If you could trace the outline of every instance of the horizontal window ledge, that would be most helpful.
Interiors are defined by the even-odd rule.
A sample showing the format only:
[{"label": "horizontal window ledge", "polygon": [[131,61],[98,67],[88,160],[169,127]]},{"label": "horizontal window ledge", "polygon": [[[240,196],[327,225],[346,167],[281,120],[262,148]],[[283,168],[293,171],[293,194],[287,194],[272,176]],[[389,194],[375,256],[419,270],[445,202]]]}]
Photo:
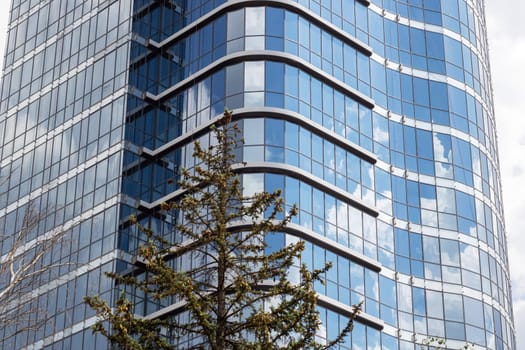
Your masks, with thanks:
[{"label": "horizontal window ledge", "polygon": [[[318,295],[317,304],[322,307],[329,309],[347,317],[350,317],[354,314],[355,306],[350,306],[336,300],[323,295]],[[384,327],[384,322],[380,319],[366,313],[360,310],[356,317],[356,321],[362,323],[378,330],[382,330]]]},{"label": "horizontal window ledge", "polygon": [[351,97],[356,101],[371,109],[375,106],[374,100],[359,91],[340,81],[304,60],[297,56],[285,52],[266,50],[254,50],[252,51],[242,51],[230,54],[219,59],[159,94],[153,94],[149,92],[145,92],[143,97],[146,101],[156,103],[164,100],[195,84],[195,82],[210,75],[214,72],[229,65],[249,61],[274,61],[289,64],[306,72],[318,79],[324,82],[341,92]]},{"label": "horizontal window ledge", "polygon": [[[321,235],[311,230],[297,224],[292,223],[288,223],[281,231],[309,242],[328,250],[336,254],[354,262],[360,265],[376,272],[380,272],[383,266],[378,262],[339,243],[327,237]],[[244,221],[240,222],[234,222],[230,224],[229,228],[240,231],[245,230],[249,230],[250,226],[252,225],[250,221]]]},{"label": "horizontal window ledge", "polygon": [[[379,216],[379,211],[374,207],[365,203],[349,193],[319,178],[308,172],[297,167],[286,164],[267,162],[250,162],[243,164],[234,164],[233,169],[237,174],[252,173],[271,173],[291,176],[307,183],[324,192],[344,201],[355,208],[375,217]],[[138,200],[139,208],[148,210],[152,210],[158,207],[163,203],[175,200],[184,194],[185,190],[179,189],[153,202],[147,202],[142,200]]]},{"label": "horizontal window ledge", "polygon": [[[353,47],[369,57],[372,53],[372,49],[367,45],[363,43],[359,40],[321,17],[313,13],[303,6],[295,2],[284,0],[233,0],[222,4],[212,11],[189,24],[169,37],[160,42],[149,39],[149,46],[154,49],[159,49],[165,46],[168,46],[190,34],[199,28],[204,26],[225,13],[242,8],[248,7],[265,6],[265,7],[272,6],[289,10],[303,17],[339,38],[349,45]],[[362,4],[366,6],[370,5],[369,0],[357,0]]]},{"label": "horizontal window ledge", "polygon": [[324,180],[319,178],[308,172],[297,167],[282,163],[264,162],[249,162],[244,165],[240,164],[234,165],[234,170],[238,173],[271,173],[291,176],[311,185],[316,188],[337,198],[346,202],[350,205],[374,217],[379,216],[379,211],[373,206],[369,205],[347,192],[331,184]]},{"label": "horizontal window ledge", "polygon": [[[279,231],[309,242],[358,264],[368,269],[379,273],[382,269],[382,265],[378,262],[335,241],[325,236],[323,236],[309,229],[294,223],[288,223]],[[163,258],[167,260],[177,257],[191,251],[190,247],[194,241],[188,240],[177,245],[170,249]],[[236,221],[228,223],[228,230],[233,231],[249,231],[254,222],[249,219],[244,221]],[[134,257],[132,263],[138,267],[145,266],[145,262],[140,257]],[[125,275],[130,274],[135,274],[138,272],[130,269]],[[183,254],[177,253],[177,249],[183,249]],[[273,222],[277,225],[280,221],[275,219]]]},{"label": "horizontal window ledge", "polygon": [[[285,120],[294,123],[303,127],[315,134],[341,147],[347,151],[372,164],[376,163],[378,159],[375,155],[362,147],[327,129],[306,118],[300,114],[286,109],[270,107],[258,107],[254,108],[241,108],[233,110],[233,121],[254,118],[263,118],[267,117]],[[193,130],[182,135],[154,150],[142,147],[142,155],[154,159],[162,156],[172,150],[194,141],[194,140],[210,131],[210,126],[217,122],[222,116],[222,114],[201,125]]]},{"label": "horizontal window ledge", "polygon": [[[323,295],[317,293],[317,305],[333,311],[346,317],[351,317],[355,311],[355,306],[348,305]],[[186,301],[180,301],[149,314],[143,318],[148,320],[166,317],[182,312],[186,309]],[[362,311],[359,311],[356,317],[356,321],[372,327],[378,330],[382,330],[384,327],[384,322],[377,318]],[[261,289],[267,289],[272,287],[276,283],[273,281],[267,281],[267,282],[256,286]]]}]

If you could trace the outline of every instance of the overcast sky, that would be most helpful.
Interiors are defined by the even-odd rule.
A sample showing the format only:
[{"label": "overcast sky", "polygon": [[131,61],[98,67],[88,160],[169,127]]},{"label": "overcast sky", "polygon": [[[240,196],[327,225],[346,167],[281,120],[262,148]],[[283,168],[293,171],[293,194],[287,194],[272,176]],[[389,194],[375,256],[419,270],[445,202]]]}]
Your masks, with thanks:
[{"label": "overcast sky", "polygon": [[491,62],[492,78],[498,134],[500,163],[502,178],[504,205],[514,303],[514,313],[518,348],[525,349],[525,244],[522,231],[525,227],[525,93],[524,85],[525,75],[525,22],[523,16],[525,12],[525,2],[518,0],[485,0]]},{"label": "overcast sky", "polygon": [[[525,347],[525,261],[524,257],[525,247],[520,244],[525,242],[520,229],[525,228],[525,92],[524,84],[525,76],[525,21],[523,17],[525,13],[525,2],[513,0],[485,0],[491,59],[492,76],[498,132],[500,162],[503,186],[504,203],[509,251],[509,258],[511,267],[516,333],[519,347]],[[3,58],[5,46],[5,36],[10,0],[0,0],[0,57],[3,65]]]}]

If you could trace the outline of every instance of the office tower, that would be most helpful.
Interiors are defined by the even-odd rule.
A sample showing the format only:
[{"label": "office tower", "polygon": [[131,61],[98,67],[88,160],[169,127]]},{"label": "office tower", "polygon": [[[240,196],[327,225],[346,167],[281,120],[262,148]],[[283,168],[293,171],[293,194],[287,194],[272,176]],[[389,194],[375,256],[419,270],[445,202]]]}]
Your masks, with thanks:
[{"label": "office tower", "polygon": [[[327,274],[327,284],[315,286],[322,297],[319,308],[323,322],[318,339],[334,337],[351,305],[365,300],[362,317],[342,349],[418,349],[415,343],[431,337],[444,338],[452,349],[471,341],[477,349],[515,349],[512,310],[483,0],[338,0],[196,1],[149,0],[119,1],[13,0],[0,107],[1,173],[10,179],[0,185],[0,226],[5,233],[15,227],[30,203],[37,203],[48,215],[37,228],[40,235],[62,226],[72,238],[56,262],[71,262],[58,276],[34,286],[33,302],[51,318],[43,328],[14,335],[15,329],[5,328],[0,335],[9,348],[103,348],[105,339],[92,337],[93,312],[82,303],[82,296],[95,293],[111,299],[115,288],[102,272],[128,269],[140,238],[127,220],[131,213],[161,234],[171,233],[158,207],[161,202],[175,197],[180,167],[192,168],[192,140],[208,141],[207,127],[226,107],[233,110],[246,142],[236,156],[248,164],[239,171],[246,191],[282,189],[287,205],[298,204],[299,213],[284,236],[270,244],[284,244],[296,235],[308,242],[301,261],[315,268],[330,260],[335,265]],[[148,314],[166,309],[136,294],[136,313]],[[9,249],[9,241],[3,242],[2,255]]]}]

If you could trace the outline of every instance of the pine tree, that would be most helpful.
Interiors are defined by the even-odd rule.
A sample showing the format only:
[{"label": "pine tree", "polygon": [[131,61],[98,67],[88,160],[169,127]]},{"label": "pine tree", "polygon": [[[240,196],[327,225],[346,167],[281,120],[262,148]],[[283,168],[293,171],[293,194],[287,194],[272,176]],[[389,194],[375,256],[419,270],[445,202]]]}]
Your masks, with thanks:
[{"label": "pine tree", "polygon": [[[313,288],[314,281],[322,281],[323,274],[330,268],[330,264],[319,270],[309,271],[304,265],[294,270],[300,272],[294,276],[289,274],[293,265],[297,266],[305,244],[300,240],[282,247],[268,247],[265,237],[282,231],[298,210],[294,207],[286,213],[280,191],[258,193],[248,196],[243,195],[240,177],[235,170],[240,167],[235,160],[234,151],[238,144],[239,129],[233,121],[231,112],[225,112],[223,117],[210,129],[215,138],[214,145],[204,149],[197,141],[194,145],[195,168],[183,170],[180,188],[184,193],[179,200],[162,205],[162,209],[178,220],[174,227],[177,235],[184,238],[173,242],[144,227],[139,227],[149,240],[138,249],[137,259],[146,278],[138,278],[136,274],[121,275],[111,274],[117,285],[125,285],[143,293],[154,301],[176,305],[171,314],[160,317],[139,317],[134,315],[132,302],[122,294],[113,308],[97,297],[85,297],[86,301],[96,312],[100,319],[93,329],[108,338],[111,343],[125,349],[165,349],[202,348],[218,350],[229,349],[324,349],[342,341],[351,329],[360,308],[356,306],[354,315],[337,339],[324,344],[317,342],[316,335],[321,325],[316,305],[317,295]],[[193,262],[190,268],[181,271],[180,262],[189,259]],[[186,312],[186,317],[177,317]]]}]

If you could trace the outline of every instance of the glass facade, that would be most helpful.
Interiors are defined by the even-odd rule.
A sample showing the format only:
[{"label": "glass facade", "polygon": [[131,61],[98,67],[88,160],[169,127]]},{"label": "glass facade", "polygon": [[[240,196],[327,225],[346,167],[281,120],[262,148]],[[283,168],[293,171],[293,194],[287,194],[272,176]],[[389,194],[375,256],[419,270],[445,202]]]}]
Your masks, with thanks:
[{"label": "glass facade", "polygon": [[[102,272],[126,270],[141,239],[127,217],[135,213],[142,224],[169,235],[171,226],[159,212],[159,204],[176,196],[179,167],[192,168],[192,140],[208,144],[208,123],[221,116],[225,107],[232,110],[242,129],[245,145],[237,150],[237,159],[248,164],[240,170],[245,191],[282,189],[287,205],[298,204],[299,213],[287,230],[268,239],[273,246],[300,238],[308,242],[301,261],[314,269],[329,261],[335,266],[326,274],[327,284],[316,286],[323,325],[318,339],[333,339],[343,324],[348,306],[364,300],[363,313],[353,332],[340,349],[419,349],[418,343],[431,337],[444,338],[452,349],[471,341],[477,349],[515,349],[513,319],[483,0],[273,0],[261,1],[187,0],[13,0],[0,105],[0,175],[10,179],[0,184],[0,230],[13,233],[31,203],[48,213],[34,235],[43,235],[57,227],[67,230],[71,238],[54,263],[68,263],[58,274],[35,287],[30,301],[51,318],[44,328],[19,333],[16,328],[0,330],[4,348],[104,349],[106,340],[92,335],[93,312],[82,303],[83,295],[98,294],[109,300],[115,296],[115,288]],[[138,313],[148,314],[166,307],[132,293]],[[2,241],[2,255],[11,245],[9,239]]]}]

